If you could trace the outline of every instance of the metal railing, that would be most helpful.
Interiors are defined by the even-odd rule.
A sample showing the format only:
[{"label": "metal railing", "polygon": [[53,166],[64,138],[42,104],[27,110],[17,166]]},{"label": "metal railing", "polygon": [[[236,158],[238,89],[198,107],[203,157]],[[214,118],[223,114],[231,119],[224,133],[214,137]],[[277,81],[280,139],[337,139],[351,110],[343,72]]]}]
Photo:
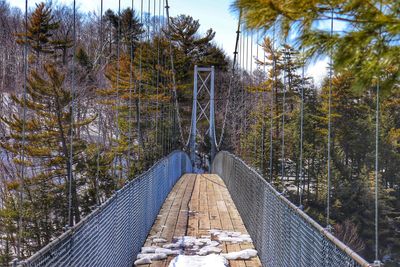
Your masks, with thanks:
[{"label": "metal railing", "polygon": [[229,191],[259,254],[263,266],[286,267],[340,267],[359,266],[366,267],[371,265],[340,241],[301,210],[279,193],[254,170],[248,166],[239,158],[227,152],[219,152],[213,162],[212,171],[223,179]]},{"label": "metal railing", "polygon": [[164,201],[178,179],[185,173],[191,172],[192,168],[190,160],[187,154],[179,151],[175,151],[155,164],[154,166],[119,190],[108,200],[86,217],[82,221],[46,246],[24,262],[20,262],[17,266],[72,266],[76,267],[93,266],[99,267],[120,266],[131,267],[145,240],[153,224]]}]

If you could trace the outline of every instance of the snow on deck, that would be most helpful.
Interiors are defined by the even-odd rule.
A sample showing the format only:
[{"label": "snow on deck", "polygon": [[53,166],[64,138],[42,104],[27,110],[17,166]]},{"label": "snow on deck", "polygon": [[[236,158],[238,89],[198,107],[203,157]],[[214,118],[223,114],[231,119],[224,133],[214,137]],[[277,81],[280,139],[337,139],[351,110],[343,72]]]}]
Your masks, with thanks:
[{"label": "snow on deck", "polygon": [[179,266],[213,266],[252,267],[261,266],[261,264],[248,233],[224,183],[219,176],[207,174],[185,174],[177,183],[167,198],[137,259],[136,266],[158,267]]}]

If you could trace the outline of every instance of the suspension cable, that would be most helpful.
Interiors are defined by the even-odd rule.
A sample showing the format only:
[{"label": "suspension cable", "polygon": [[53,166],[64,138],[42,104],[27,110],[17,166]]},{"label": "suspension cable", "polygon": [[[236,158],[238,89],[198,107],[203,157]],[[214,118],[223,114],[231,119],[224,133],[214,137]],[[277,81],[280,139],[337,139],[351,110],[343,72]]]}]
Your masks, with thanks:
[{"label": "suspension cable", "polygon": [[[150,46],[151,48],[150,40],[151,18],[151,11],[150,13],[151,8],[150,6],[151,0],[147,0],[147,5],[144,9],[145,21],[147,28],[145,39],[145,52],[147,48],[147,51],[144,58],[145,62],[145,72],[151,73],[148,67],[151,61],[151,51]],[[151,79],[145,81],[144,86],[144,97],[143,99],[145,103],[144,110],[145,120],[143,121],[144,125],[144,132],[149,129],[151,129],[151,101],[149,96],[151,93]],[[151,148],[149,146],[146,150],[147,153],[144,153],[146,161],[148,161]],[[147,143],[150,143],[147,135]],[[146,13],[146,7],[147,9],[147,16]]]},{"label": "suspension cable", "polygon": [[379,181],[378,183],[379,175],[379,130],[380,124],[379,120],[380,110],[380,85],[379,76],[378,79],[376,87],[376,110],[375,141],[375,201],[374,199],[375,205],[375,261],[379,263],[379,242],[378,236],[379,230],[378,226],[379,220],[379,209],[378,211],[379,205],[378,207],[379,201]]},{"label": "suspension cable", "polygon": [[148,0],[148,7],[147,5],[148,10],[148,14],[147,29],[148,29],[147,32],[147,40],[149,43],[150,45],[150,34],[151,30],[150,32],[151,22],[151,0]]},{"label": "suspension cable", "polygon": [[[259,59],[259,42],[258,44],[260,36],[260,33],[257,29],[256,38],[256,44],[255,42],[256,46],[256,59]],[[258,64],[257,67],[258,71],[260,68],[260,67]]]},{"label": "suspension cable", "polygon": [[241,79],[242,74],[243,64],[242,56],[243,54],[243,46],[244,32],[243,25],[240,25],[240,31],[241,33],[239,35],[239,45],[238,62],[238,72]]},{"label": "suspension cable", "polygon": [[[116,90],[116,96],[117,100],[116,107],[116,133],[117,147],[119,147],[120,132],[119,125],[119,111],[121,103],[120,102],[120,93],[119,95],[120,87],[120,55],[121,23],[121,0],[119,0],[118,3],[118,16],[117,37],[117,69]],[[118,171],[117,169],[119,160],[120,168],[122,168],[121,163],[121,157],[117,149],[117,153],[116,166],[115,171],[119,173],[118,174],[116,186],[116,190],[118,189],[118,185],[122,178],[122,169]]]},{"label": "suspension cable", "polygon": [[[165,104],[163,103],[161,111],[161,124],[162,128],[161,132],[162,136],[161,142],[162,140],[162,155],[165,156],[166,154],[166,142],[165,123]],[[165,53],[161,53],[161,62],[163,73],[162,78],[161,76],[161,81],[163,92],[163,96],[167,95],[166,94],[165,72],[166,67],[165,58]],[[162,3],[163,8],[162,9],[162,18],[160,23],[161,27],[165,29],[166,25],[165,20],[165,0],[163,0]]]},{"label": "suspension cable", "polygon": [[[117,92],[116,96],[117,100],[116,109],[116,129],[117,151],[117,156],[115,164],[115,172],[118,172],[118,177],[116,177],[117,181],[115,185],[115,189],[116,193],[115,198],[117,207],[115,217],[113,221],[114,234],[113,235],[113,253],[114,255],[113,260],[114,262],[116,257],[117,251],[116,247],[117,241],[117,237],[116,232],[119,225],[119,196],[118,191],[119,184],[122,180],[122,168],[121,155],[119,155],[119,150],[118,148],[120,143],[119,140],[120,137],[119,120],[120,96],[119,94],[120,86],[119,80],[120,78],[120,50],[121,28],[121,22],[122,18],[121,13],[121,0],[118,0],[118,14],[117,37],[117,71],[116,88]],[[118,162],[119,164],[120,170],[117,170],[118,166]]]},{"label": "suspension cable", "polygon": [[[160,72],[159,68],[160,62],[160,32],[159,23],[158,21],[156,25],[156,0],[154,0],[154,27],[153,25],[154,31],[154,37],[152,38],[157,38],[157,62],[154,62],[154,64],[157,64],[156,71],[156,102],[155,123],[155,142],[156,146],[155,148],[157,156],[157,158],[159,153],[158,136],[158,129],[159,107],[159,84]],[[159,21],[161,10],[161,1],[159,0],[158,3],[158,19]]]},{"label": "suspension cable", "polygon": [[[276,26],[274,24],[273,29],[273,35],[272,48],[273,68],[272,66],[273,75],[272,79],[273,79],[271,90],[270,103],[270,150],[269,169],[269,173],[270,183],[274,182],[273,181],[273,125],[274,127],[273,121],[273,117],[274,107],[273,109],[274,103],[274,93],[276,89],[276,84],[277,80],[276,73],[276,59],[277,61],[275,50],[275,28]],[[264,73],[266,68],[264,64]],[[266,52],[264,52],[265,56]]]},{"label": "suspension cable", "polygon": [[[169,102],[166,106],[165,115],[166,120],[165,135],[165,151],[167,155],[169,153],[170,141],[170,128],[168,124],[169,121],[170,123],[170,104]],[[165,77],[164,83],[165,81],[165,87],[167,87],[169,83],[169,77],[167,74]],[[165,10],[167,13],[167,17],[168,15],[168,9],[166,6],[170,7],[169,6],[167,1],[165,4]],[[169,19],[168,17],[166,21],[165,19],[165,27],[169,27],[166,25],[169,25]],[[164,59],[165,61],[165,69],[167,69],[167,57],[166,55]]]},{"label": "suspension cable", "polygon": [[[260,167],[263,178],[265,174],[264,158],[265,160],[265,123],[266,115],[264,112],[264,107],[266,107],[266,92],[264,89],[262,92],[262,115],[261,144],[261,148]],[[259,41],[260,37],[260,33],[261,32],[257,31],[256,44],[256,57],[258,61],[260,57],[259,54],[259,45],[260,47]],[[257,64],[257,70],[260,71],[261,69],[259,64]],[[265,63],[264,65],[264,74],[265,72]],[[265,59],[266,58],[262,59],[265,60]]]},{"label": "suspension cable", "polygon": [[[253,36],[254,34],[252,30],[250,32],[250,56],[249,61],[250,67],[249,65],[250,73],[249,71],[250,79],[250,86],[253,86],[253,47],[254,43],[253,40]],[[254,156],[255,161],[257,158],[257,138],[254,138],[254,152],[253,150]]]},{"label": "suspension cable", "polygon": [[[304,182],[305,184],[303,173],[303,140],[304,132],[303,134],[304,118],[304,100],[305,80],[305,65],[303,59],[302,60],[302,75],[301,96],[301,101],[300,122],[300,149],[299,168],[300,168],[299,172],[300,176],[299,178],[300,180],[297,186],[298,187],[299,197],[299,206],[302,207],[302,200],[304,188]],[[304,48],[303,50],[303,57],[304,55]]]},{"label": "suspension cable", "polygon": [[73,50],[72,73],[72,77],[71,100],[71,107],[70,114],[71,112],[70,131],[70,136],[69,171],[69,176],[68,205],[68,209],[69,227],[72,227],[74,224],[74,218],[73,220],[74,215],[72,209],[73,209],[72,200],[72,194],[73,172],[73,146],[74,128],[75,94],[75,62],[74,62],[76,55],[76,0],[73,0]]},{"label": "suspension cable", "polygon": [[155,129],[154,140],[155,145],[153,149],[157,159],[158,155],[158,117],[159,95],[159,72],[158,68],[159,56],[159,40],[156,40],[158,35],[158,28],[156,23],[156,19],[157,4],[156,0],[153,0],[153,7],[152,28],[153,43],[157,48],[157,52],[153,52],[153,64],[154,68],[153,70],[153,74],[155,74],[155,78],[156,80],[153,79],[153,86],[155,87],[156,93],[155,102],[156,100],[156,110],[154,113],[154,125]]},{"label": "suspension cable", "polygon": [[131,154],[133,149],[132,140],[132,98],[133,70],[133,60],[134,56],[133,51],[133,38],[132,33],[134,25],[133,26],[134,14],[134,0],[132,0],[131,3],[131,12],[132,16],[129,19],[129,36],[127,41],[129,45],[130,54],[129,67],[129,91],[128,124],[128,150],[127,157],[128,155],[127,162],[127,170],[128,168],[127,178],[129,179],[130,172],[131,168]]},{"label": "suspension cable", "polygon": [[281,178],[282,190],[284,193],[285,189],[284,183],[285,167],[285,126],[286,106],[286,95],[288,79],[287,74],[287,66],[289,58],[288,58],[290,54],[290,50],[285,50],[284,53],[284,71],[283,84],[284,82],[283,89],[282,110],[282,131],[281,138],[282,136],[281,145]]},{"label": "suspension cable", "polygon": [[246,32],[246,71],[249,76],[250,76],[249,73],[249,36],[250,32],[248,29]]},{"label": "suspension cable", "polygon": [[128,119],[128,157],[127,161],[128,167],[128,174],[127,178],[129,179],[130,172],[131,168],[131,157],[133,152],[132,137],[132,106],[133,74],[133,57],[134,59],[133,50],[133,29],[134,25],[133,24],[133,20],[135,19],[134,6],[134,0],[132,0],[131,3],[131,7],[132,17],[129,18],[129,26],[130,30],[128,40],[127,40],[129,47],[130,58],[129,63],[129,98]]},{"label": "suspension cable", "polygon": [[[133,22],[135,18],[134,13],[134,0],[131,0],[131,15],[129,18],[129,31],[128,29],[129,36],[126,41],[128,42],[130,55],[129,66],[129,103],[128,112],[129,110],[128,119],[128,150],[127,157],[128,155],[127,163],[127,167],[128,171],[127,175],[128,181],[131,174],[131,157],[133,153],[132,136],[132,108],[133,74],[133,57],[134,59],[133,48],[134,43],[133,34],[133,26],[134,28]],[[133,198],[132,194],[129,194],[129,202],[131,203],[129,206],[129,215],[132,216],[133,208],[132,206],[133,202]],[[133,227],[132,224],[129,224],[129,234],[131,239],[134,239]],[[133,254],[129,253],[129,261],[133,263]],[[129,252],[129,248],[127,248],[128,252]]]},{"label": "suspension cable", "polygon": [[[99,145],[98,147],[96,163],[96,172],[95,189],[96,207],[100,206],[99,188],[100,166],[100,151],[101,146]],[[100,67],[102,66],[103,42],[103,0],[101,0],[100,3],[100,50],[99,61]],[[99,144],[101,141],[100,139],[103,133],[104,136],[104,132],[102,130],[103,125],[102,118],[101,105],[97,103],[98,107],[98,140]],[[99,241],[100,240],[96,239],[96,265],[98,265],[99,255]],[[99,224],[100,220],[99,217],[101,216],[96,216],[96,227],[95,227],[97,235],[99,234]],[[104,143],[103,150],[105,146],[105,141]]]},{"label": "suspension cable", "polygon": [[[236,85],[238,90],[240,90],[242,79],[241,81],[242,75],[242,53],[243,49],[242,47],[243,31],[243,27],[240,22],[238,26],[240,32],[239,37],[238,47],[237,66],[237,71],[234,76],[238,76],[237,79]],[[234,114],[236,113],[237,114],[239,110],[238,110],[240,107],[239,102],[239,98],[238,94],[234,94],[233,96],[234,104],[235,105],[233,105],[235,109]],[[237,141],[237,123],[235,115],[231,118],[235,120],[234,128],[235,126],[234,131],[235,141]]]},{"label": "suspension cable", "polygon": [[[137,100],[137,115],[136,113],[137,119],[136,117],[137,123],[137,129],[139,142],[138,157],[139,161],[141,158],[141,149],[143,148],[144,144],[143,145],[144,140],[142,139],[141,118],[141,110],[140,112],[141,105],[141,101],[142,81],[142,66],[143,46],[143,32],[141,29],[140,33],[139,58],[139,80],[137,88],[138,93]],[[142,28],[143,26],[143,0],[141,0],[140,7],[140,22]]]},{"label": "suspension cable", "polygon": [[171,71],[172,73],[172,82],[173,88],[172,92],[173,96],[174,106],[176,114],[176,117],[179,129],[180,140],[183,146],[185,144],[183,136],[182,126],[181,121],[179,107],[177,92],[176,79],[176,73],[174,64],[173,49],[171,35],[171,27],[169,10],[170,6],[169,5],[168,0],[166,0],[166,6],[165,6],[167,18],[168,28],[169,32],[167,36],[168,36],[169,43]]},{"label": "suspension cable", "polygon": [[[240,104],[241,110],[241,127],[240,136],[242,137],[245,131],[245,85],[246,81],[245,76],[246,78],[246,73],[248,70],[248,33],[247,29],[246,31],[243,30],[245,34],[244,33],[243,44],[243,66],[242,71],[241,100],[241,106]],[[242,146],[240,143],[240,155],[242,152]],[[243,28],[244,30],[244,25]]]},{"label": "suspension cable", "polygon": [[[376,108],[375,139],[375,201],[374,199],[375,205],[375,262],[374,262],[376,266],[380,266],[379,255],[379,134],[380,122],[379,118],[380,114],[380,74],[378,69],[376,92]],[[382,41],[381,39],[382,29],[383,28],[379,27],[379,33],[378,40],[379,38],[378,47],[378,60],[380,55]],[[380,5],[379,9],[382,13],[382,1],[380,1]]]},{"label": "suspension cable", "polygon": [[236,34],[236,40],[235,44],[234,59],[232,68],[232,72],[234,75],[235,71],[236,66],[237,68],[238,52],[238,46],[240,45],[241,27],[240,29],[241,24],[242,14],[242,10],[240,10],[238,22]]},{"label": "suspension cable", "polygon": [[250,33],[250,46],[251,44],[250,49],[250,70],[251,84],[253,81],[253,43],[254,45],[253,38],[253,34],[254,34],[252,30]]},{"label": "suspension cable", "polygon": [[241,30],[240,32],[241,18],[241,11],[240,11],[238,23],[238,27],[236,33],[236,38],[234,56],[232,68],[232,73],[230,77],[228,92],[225,108],[223,123],[221,133],[217,147],[218,151],[220,148],[223,140],[228,114],[228,108],[230,104],[230,100],[232,91],[233,81],[235,77],[235,71],[237,67],[238,46],[240,42],[240,39],[239,41]]},{"label": "suspension cable", "polygon": [[26,130],[26,126],[27,104],[26,106],[27,98],[27,80],[28,62],[27,57],[28,49],[27,51],[28,17],[28,0],[25,0],[25,30],[23,55],[24,67],[24,77],[23,100],[23,107],[22,130],[22,139],[21,154],[20,158],[21,162],[21,166],[19,196],[19,211],[18,227],[17,254],[17,260],[22,260],[22,247],[23,225],[23,207],[25,180],[25,152]]},{"label": "suspension cable", "polygon": [[[330,53],[329,80],[329,84],[328,107],[328,152],[327,150],[328,156],[328,160],[327,164],[328,169],[327,186],[327,197],[326,220],[326,224],[329,231],[330,228],[330,205],[331,183],[331,115],[332,93],[332,88],[333,84],[332,83],[333,75],[332,71],[333,71],[333,51],[332,47]],[[334,28],[333,19],[334,12],[332,6],[331,11],[331,19],[330,36],[332,39],[333,35],[333,26]]]},{"label": "suspension cable", "polygon": [[246,35],[245,29],[243,24],[242,26],[242,48],[241,46],[242,50],[241,67],[241,77],[243,80],[245,65],[245,33]]},{"label": "suspension cable", "polygon": [[[100,168],[100,149],[98,149],[97,157],[96,162],[96,173],[95,190],[96,206],[100,206],[99,189]],[[100,13],[100,59],[99,57],[100,67],[102,63],[102,59],[103,39],[103,0],[101,0]],[[98,122],[98,136],[99,140],[102,133],[101,129],[102,127],[102,122],[101,105],[98,104],[98,117],[99,115]]]}]

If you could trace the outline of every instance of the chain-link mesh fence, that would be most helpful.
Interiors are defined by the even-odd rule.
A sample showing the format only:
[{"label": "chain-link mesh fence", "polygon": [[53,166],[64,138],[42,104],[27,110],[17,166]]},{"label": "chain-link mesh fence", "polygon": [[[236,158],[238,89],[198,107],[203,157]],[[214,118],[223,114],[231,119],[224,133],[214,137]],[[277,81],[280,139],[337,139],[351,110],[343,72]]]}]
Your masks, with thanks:
[{"label": "chain-link mesh fence", "polygon": [[224,181],[229,191],[259,254],[263,266],[286,267],[327,267],[372,266],[336,238],[278,192],[256,172],[235,156],[227,152],[220,152],[214,160],[212,168],[213,173],[220,175]]},{"label": "chain-link mesh fence", "polygon": [[147,236],[165,199],[178,179],[185,173],[191,172],[191,162],[186,153],[176,151],[157,163],[150,169],[132,181],[115,193],[112,197],[75,226],[56,239],[26,261],[19,263],[19,266],[41,266],[108,267],[113,266],[124,267],[131,267]]}]

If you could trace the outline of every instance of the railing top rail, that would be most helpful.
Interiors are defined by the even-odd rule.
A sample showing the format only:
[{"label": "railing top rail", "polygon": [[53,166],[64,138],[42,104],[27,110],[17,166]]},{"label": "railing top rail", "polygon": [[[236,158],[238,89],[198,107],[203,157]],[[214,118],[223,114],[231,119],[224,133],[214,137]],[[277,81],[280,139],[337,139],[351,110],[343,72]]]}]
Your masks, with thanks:
[{"label": "railing top rail", "polygon": [[261,182],[265,184],[278,198],[292,209],[296,213],[313,227],[317,230],[335,245],[342,251],[355,261],[362,267],[372,267],[373,265],[369,263],[359,255],[355,252],[348,246],[341,241],[326,229],[324,228],[302,210],[291,202],[274,188],[271,184],[266,181],[255,169],[251,167],[240,158],[233,154],[227,151],[220,151],[215,158],[214,163],[221,155],[226,154],[245,165],[249,170],[255,174],[255,176],[259,178]]},{"label": "railing top rail", "polygon": [[94,209],[91,213],[86,216],[78,223],[53,240],[30,257],[19,264],[23,264],[26,262],[31,262],[42,256],[42,255],[46,253],[50,250],[56,245],[61,242],[73,235],[73,234],[87,223],[94,217],[103,210],[114,201],[114,199],[118,197],[119,194],[127,188],[138,182],[160,164],[164,161],[172,157],[178,153],[183,153],[187,155],[186,152],[179,150],[175,150],[168,155],[162,158],[153,164],[149,169],[142,173],[138,175],[132,180],[127,182],[124,186],[113,193],[113,195],[100,205]]}]

